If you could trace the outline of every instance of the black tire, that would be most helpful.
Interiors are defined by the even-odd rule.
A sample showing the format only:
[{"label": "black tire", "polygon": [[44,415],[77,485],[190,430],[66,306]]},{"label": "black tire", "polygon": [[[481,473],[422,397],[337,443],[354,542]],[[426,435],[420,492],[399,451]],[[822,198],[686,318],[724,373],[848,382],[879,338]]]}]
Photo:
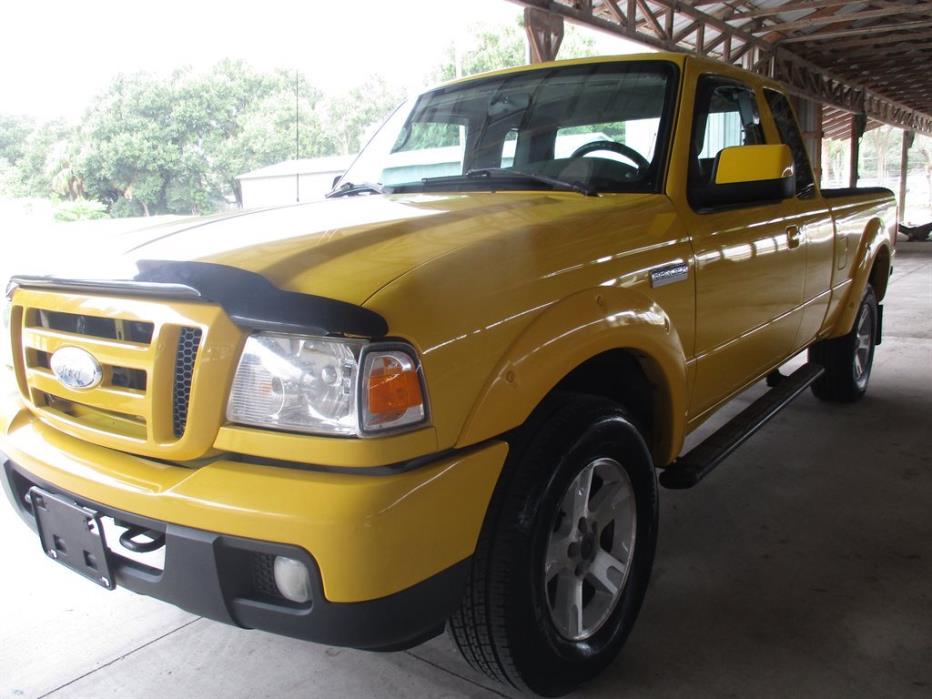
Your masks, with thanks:
[{"label": "black tire", "polygon": [[[877,332],[878,313],[876,297],[872,287],[868,285],[851,331],[844,336],[822,341],[810,346],[808,353],[809,361],[824,366],[825,372],[812,386],[813,393],[822,401],[848,403],[859,401],[866,392],[871,373]],[[868,346],[862,347],[865,340]]]},{"label": "black tire", "polygon": [[[528,423],[511,451],[490,505],[474,558],[470,581],[460,608],[449,621],[449,631],[460,652],[473,668],[518,690],[546,696],[560,696],[600,673],[617,655],[634,624],[647,587],[656,547],[659,503],[656,476],[646,444],[625,411],[615,403],[598,397],[564,394],[547,401]],[[548,587],[545,561],[547,546],[563,527],[558,516],[576,479],[596,462],[610,464],[620,477],[605,494],[611,495],[627,475],[624,492],[633,495],[637,513],[624,510],[626,521],[637,525],[626,530],[634,544],[633,555],[627,562],[627,577],[617,585],[620,592],[602,613],[601,625],[593,625],[593,635],[575,642],[559,631],[550,611],[555,588]],[[606,545],[605,531],[596,524],[590,525],[589,555]],[[594,505],[604,483],[596,474],[592,481],[592,500],[583,500]],[[563,565],[561,575],[582,576]],[[585,529],[566,524],[577,537]],[[609,510],[614,513],[623,508],[615,503]],[[616,536],[613,522],[608,542]],[[595,593],[590,589],[589,601],[591,605]]]}]

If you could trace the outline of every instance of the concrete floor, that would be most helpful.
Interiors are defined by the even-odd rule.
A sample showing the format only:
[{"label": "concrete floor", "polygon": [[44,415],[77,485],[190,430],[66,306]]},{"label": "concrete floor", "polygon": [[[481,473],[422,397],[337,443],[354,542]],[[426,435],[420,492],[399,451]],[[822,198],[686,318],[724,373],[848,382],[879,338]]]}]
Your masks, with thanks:
[{"label": "concrete floor", "polygon": [[[886,336],[878,351],[869,396],[856,406],[821,405],[808,393],[756,435],[702,485],[690,492],[663,492],[660,544],[651,589],[636,627],[622,655],[606,675],[577,694],[581,697],[636,696],[663,697],[887,697],[932,697],[932,365],[932,244],[901,244],[886,308]],[[0,697],[170,696],[175,697],[480,697],[503,696],[503,690],[472,672],[457,656],[445,636],[408,652],[379,655],[319,646],[224,626],[122,590],[107,592],[48,562],[31,533],[2,504],[0,516],[4,547],[0,597]],[[732,414],[762,390],[757,388],[727,408]]]}]

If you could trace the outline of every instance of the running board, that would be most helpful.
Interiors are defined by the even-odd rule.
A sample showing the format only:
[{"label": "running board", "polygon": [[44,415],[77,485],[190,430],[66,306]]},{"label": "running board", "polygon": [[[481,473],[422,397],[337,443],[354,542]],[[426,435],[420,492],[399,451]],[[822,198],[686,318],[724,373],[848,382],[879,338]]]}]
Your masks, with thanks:
[{"label": "running board", "polygon": [[678,459],[660,474],[659,480],[664,487],[672,489],[686,489],[696,485],[748,438],[797,397],[824,373],[823,366],[807,363],[782,380],[731,420],[686,454]]}]

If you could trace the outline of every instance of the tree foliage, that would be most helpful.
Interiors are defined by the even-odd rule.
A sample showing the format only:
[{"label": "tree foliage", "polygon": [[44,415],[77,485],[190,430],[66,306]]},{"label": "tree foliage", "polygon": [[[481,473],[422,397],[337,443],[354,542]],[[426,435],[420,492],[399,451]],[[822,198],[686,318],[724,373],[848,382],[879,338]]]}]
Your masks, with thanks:
[{"label": "tree foliage", "polygon": [[103,203],[112,216],[164,214],[206,213],[238,197],[236,177],[244,172],[290,158],[352,153],[358,151],[370,126],[381,121],[404,97],[400,90],[377,76],[343,94],[325,96],[302,75],[281,71],[261,74],[242,62],[226,61],[201,74],[184,68],[164,77],[150,74],[119,75],[92,103],[78,126],[70,129],[57,122],[37,126],[29,119],[12,116],[0,117],[0,195],[37,196],[82,201],[87,198]]},{"label": "tree foliage", "polygon": [[62,160],[65,156],[74,131],[62,122],[56,121],[36,125],[30,118],[0,116],[0,194],[19,197],[39,196],[46,197],[53,193],[56,184],[61,184],[61,172],[65,166]]},{"label": "tree foliage", "polygon": [[[39,197],[76,202],[73,216],[98,215],[99,208],[87,202],[100,202],[112,216],[206,213],[239,199],[236,176],[251,170],[295,157],[305,158],[358,152],[378,124],[404,99],[404,89],[377,74],[340,94],[325,95],[303,76],[284,71],[260,72],[240,61],[224,61],[203,72],[183,68],[165,76],[142,73],[116,76],[104,92],[94,99],[77,126],[56,122],[39,124],[27,117],[0,114],[0,196]],[[517,24],[501,29],[474,28],[470,38],[451,47],[444,61],[428,77],[436,82],[485,71],[520,65],[526,62],[526,40],[523,27]],[[592,54],[593,43],[569,27],[560,54],[562,58]],[[426,140],[456,143],[459,134],[434,134]]]},{"label": "tree foliage", "polygon": [[[444,61],[437,69],[434,76],[436,83],[479,73],[524,65],[528,59],[527,37],[522,23],[494,29],[480,25],[471,27],[467,36],[448,47]],[[559,59],[591,56],[596,54],[595,45],[591,38],[572,25],[567,24],[558,55]]]},{"label": "tree foliage", "polygon": [[25,141],[35,128],[34,120],[26,116],[7,114],[0,114],[0,159],[10,164],[16,164],[25,154]]},{"label": "tree foliage", "polygon": [[281,72],[264,75],[239,62],[223,62],[204,75],[182,70],[164,79],[147,75],[120,76],[89,110],[80,131],[80,151],[76,169],[89,195],[107,204],[115,214],[204,213],[235,194],[235,177],[251,169],[295,155],[295,113],[300,113],[300,150],[310,153],[326,150],[319,113],[320,93],[301,78]]}]

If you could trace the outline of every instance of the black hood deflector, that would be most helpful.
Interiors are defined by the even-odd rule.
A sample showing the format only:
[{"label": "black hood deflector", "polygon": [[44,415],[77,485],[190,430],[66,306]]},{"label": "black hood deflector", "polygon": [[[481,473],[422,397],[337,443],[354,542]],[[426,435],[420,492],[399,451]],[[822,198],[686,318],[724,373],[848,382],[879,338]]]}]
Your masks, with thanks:
[{"label": "black hood deflector", "polygon": [[50,276],[13,276],[10,281],[9,296],[15,287],[61,289],[95,293],[113,293],[154,298],[177,299],[215,303],[222,307],[234,323],[250,329],[285,332],[297,332],[318,335],[351,335],[373,338],[383,338],[388,332],[388,324],[381,315],[371,310],[342,301],[280,289],[259,274],[229,266],[205,262],[141,260],[134,263],[138,273],[127,279],[75,279]]}]

